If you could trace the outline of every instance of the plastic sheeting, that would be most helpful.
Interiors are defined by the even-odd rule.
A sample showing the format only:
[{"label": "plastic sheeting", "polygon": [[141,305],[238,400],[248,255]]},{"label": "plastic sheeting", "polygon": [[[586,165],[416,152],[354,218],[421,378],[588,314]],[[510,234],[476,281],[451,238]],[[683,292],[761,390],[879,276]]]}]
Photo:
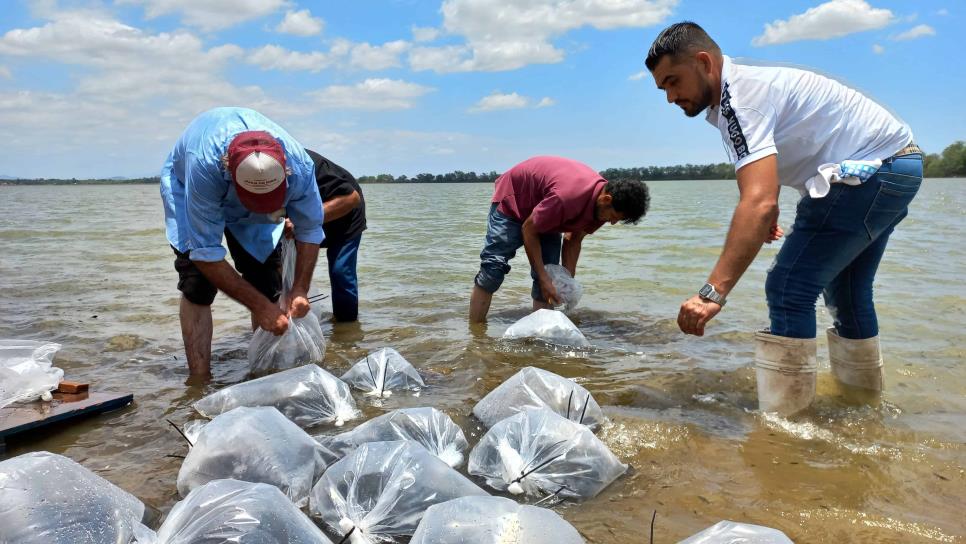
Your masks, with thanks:
[{"label": "plastic sheeting", "polygon": [[491,427],[501,420],[514,414],[525,408],[536,408],[545,407],[564,417],[587,426],[592,429],[597,429],[606,419],[600,407],[588,390],[569,379],[536,367],[526,367],[497,387],[476,404],[473,410],[474,415],[483,422],[486,427]]},{"label": "plastic sheeting", "polygon": [[409,544],[445,544],[462,543],[485,544],[584,544],[584,540],[573,526],[552,510],[517,503],[510,499],[499,497],[478,497],[474,496],[456,499],[429,507]]},{"label": "plastic sheeting", "polygon": [[387,397],[395,390],[419,391],[425,387],[425,383],[415,368],[394,349],[386,347],[371,353],[351,367],[340,379],[370,396]]},{"label": "plastic sheeting", "polygon": [[220,415],[200,428],[178,474],[177,488],[183,498],[193,489],[213,480],[230,478],[249,482],[270,484],[277,487],[298,506],[304,506],[316,477],[325,469],[321,446],[300,428],[286,418],[275,407],[239,407]]},{"label": "plastic sheeting", "polygon": [[362,444],[372,442],[402,440],[411,440],[419,443],[450,466],[455,468],[462,464],[468,444],[462,429],[445,413],[430,407],[394,410],[364,423],[352,430],[335,436],[317,436],[316,439],[329,451],[338,457],[326,461],[333,462],[343,457]]},{"label": "plastic sheeting", "polygon": [[50,400],[50,392],[57,388],[63,376],[63,370],[52,366],[52,360],[56,352],[61,348],[61,344],[24,340],[0,340],[0,408],[15,402],[30,401],[40,398]]},{"label": "plastic sheeting", "polygon": [[211,418],[241,406],[273,406],[290,420],[303,428],[325,423],[340,426],[346,421],[361,417],[361,413],[357,408],[348,385],[315,364],[310,364],[225,388],[209,395],[194,403],[194,408],[205,417]]},{"label": "plastic sheeting", "polygon": [[564,311],[570,311],[576,308],[583,293],[581,285],[570,273],[566,268],[560,265],[552,264],[546,264],[545,269],[549,276],[556,291]]},{"label": "plastic sheeting", "polygon": [[313,522],[295,506],[276,488],[270,485],[227,479],[212,481],[191,491],[185,499],[175,504],[156,534],[143,530],[138,532],[138,544],[331,544],[331,542]]},{"label": "plastic sheeting", "polygon": [[31,452],[0,462],[0,542],[23,544],[92,544],[115,543],[126,544],[131,541],[135,527],[139,525],[144,512],[144,506],[137,498],[68,458],[47,452]]},{"label": "plastic sheeting", "polygon": [[347,534],[351,544],[368,544],[391,541],[396,537],[413,535],[427,507],[463,496],[487,495],[487,493],[420,445],[411,441],[389,441],[364,444],[330,467],[314,487],[311,495],[310,510],[313,516],[319,517],[342,538]]},{"label": "plastic sheeting", "polygon": [[581,347],[589,347],[590,343],[577,327],[561,311],[545,309],[540,309],[510,325],[503,335],[503,339],[512,339],[535,338],[549,343],[566,346]]},{"label": "plastic sheeting", "polygon": [[792,540],[779,530],[761,526],[734,522],[725,520],[718,523],[678,543],[679,544],[793,544]]},{"label": "plastic sheeting", "polygon": [[[275,336],[272,332],[259,328],[254,333],[250,344],[248,357],[250,370],[253,374],[262,374],[323,361],[326,349],[326,342],[317,315],[311,311],[301,318],[290,318],[288,328],[282,336]],[[287,297],[293,286],[297,253],[294,240],[283,240],[281,244],[282,260],[282,289],[279,301],[280,308],[287,311]]]},{"label": "plastic sheeting", "polygon": [[470,474],[485,477],[488,485],[502,491],[539,497],[554,496],[581,500],[593,497],[624,473],[628,469],[588,428],[564,418],[547,408],[525,410],[494,425],[481,440],[470,454],[468,470]]}]

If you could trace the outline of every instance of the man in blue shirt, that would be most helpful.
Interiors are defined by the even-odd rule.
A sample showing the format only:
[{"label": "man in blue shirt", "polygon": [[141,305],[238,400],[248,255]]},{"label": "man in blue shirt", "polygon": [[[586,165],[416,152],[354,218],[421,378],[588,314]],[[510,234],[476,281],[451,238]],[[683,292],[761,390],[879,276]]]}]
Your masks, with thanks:
[{"label": "man in blue shirt", "polygon": [[[200,114],[186,129],[167,158],[161,174],[161,194],[164,206],[167,238],[176,255],[175,267],[179,274],[180,320],[190,375],[210,377],[212,318],[210,306],[219,289],[251,310],[253,328],[259,326],[281,336],[288,328],[288,316],[303,317],[309,310],[307,294],[323,238],[323,209],[315,179],[314,164],[301,145],[278,125],[257,112],[243,108],[217,108]],[[281,283],[278,246],[283,230],[282,216],[288,216],[294,224],[297,257],[294,287],[284,303],[287,313],[277,303]],[[222,244],[222,235],[226,238],[238,273],[225,261],[226,251]]]}]

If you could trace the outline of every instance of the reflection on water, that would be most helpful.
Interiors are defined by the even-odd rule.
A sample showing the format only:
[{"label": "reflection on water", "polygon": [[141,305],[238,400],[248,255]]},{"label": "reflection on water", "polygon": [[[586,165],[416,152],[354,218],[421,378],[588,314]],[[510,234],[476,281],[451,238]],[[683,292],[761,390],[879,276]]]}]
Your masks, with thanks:
[{"label": "reflection on water", "polygon": [[[929,180],[893,239],[880,271],[877,288],[888,386],[879,408],[851,406],[829,378],[824,340],[820,337],[819,401],[803,416],[792,421],[759,415],[755,409],[752,332],[764,323],[763,274],[778,247],[766,247],[703,339],[685,338],[674,322],[679,304],[701,284],[717,255],[737,194],[733,182],[652,182],[653,211],[638,227],[608,226],[586,240],[577,273],[586,293],[573,317],[594,348],[578,350],[499,340],[505,327],[528,312],[530,280],[522,250],[494,302],[489,325],[471,328],[466,321],[467,301],[482,241],[490,187],[485,185],[367,187],[369,220],[360,255],[361,323],[323,326],[330,341],[325,367],[338,375],[371,350],[392,345],[424,373],[429,387],[418,396],[400,394],[384,401],[360,400],[367,418],[397,407],[432,405],[451,415],[474,445],[484,431],[470,416],[473,403],[522,367],[533,364],[576,380],[592,391],[611,419],[599,435],[632,470],[592,501],[556,507],[592,543],[640,542],[656,509],[655,542],[673,542],[724,518],[781,528],[797,542],[963,542],[966,538],[966,352],[962,333],[966,247],[948,238],[966,226],[966,183]],[[55,361],[71,378],[91,382],[94,388],[134,392],[134,405],[31,440],[12,443],[7,456],[41,448],[70,456],[164,512],[178,499],[174,480],[186,445],[163,420],[183,423],[193,417],[190,404],[211,390],[245,380],[249,319],[239,306],[220,295],[215,304],[214,380],[206,384],[188,383],[178,321],[173,256],[164,239],[157,187],[0,187],[0,337],[53,340],[65,345]],[[790,222],[796,195],[782,195],[783,224]],[[820,331],[831,320],[820,310]],[[323,271],[316,278],[323,290],[327,281]]]}]

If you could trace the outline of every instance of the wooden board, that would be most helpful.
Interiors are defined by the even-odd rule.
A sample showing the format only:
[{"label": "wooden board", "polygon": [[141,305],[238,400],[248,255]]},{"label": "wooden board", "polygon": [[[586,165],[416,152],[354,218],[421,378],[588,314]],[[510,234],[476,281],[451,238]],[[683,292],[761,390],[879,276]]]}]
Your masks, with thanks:
[{"label": "wooden board", "polygon": [[54,392],[52,402],[35,401],[28,403],[16,403],[0,409],[0,454],[4,451],[6,439],[10,436],[49,426],[58,423],[66,422],[124,407],[132,402],[134,394],[122,394],[106,392],[91,392],[86,391],[75,394]]}]

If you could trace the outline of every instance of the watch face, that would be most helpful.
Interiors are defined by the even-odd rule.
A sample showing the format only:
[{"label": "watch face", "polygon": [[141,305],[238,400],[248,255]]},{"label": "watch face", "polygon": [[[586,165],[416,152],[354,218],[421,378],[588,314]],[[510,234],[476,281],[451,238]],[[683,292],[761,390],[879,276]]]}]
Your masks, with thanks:
[{"label": "watch face", "polygon": [[704,284],[698,292],[699,295],[705,297],[709,295],[710,295],[713,290],[713,287],[709,284]]}]

